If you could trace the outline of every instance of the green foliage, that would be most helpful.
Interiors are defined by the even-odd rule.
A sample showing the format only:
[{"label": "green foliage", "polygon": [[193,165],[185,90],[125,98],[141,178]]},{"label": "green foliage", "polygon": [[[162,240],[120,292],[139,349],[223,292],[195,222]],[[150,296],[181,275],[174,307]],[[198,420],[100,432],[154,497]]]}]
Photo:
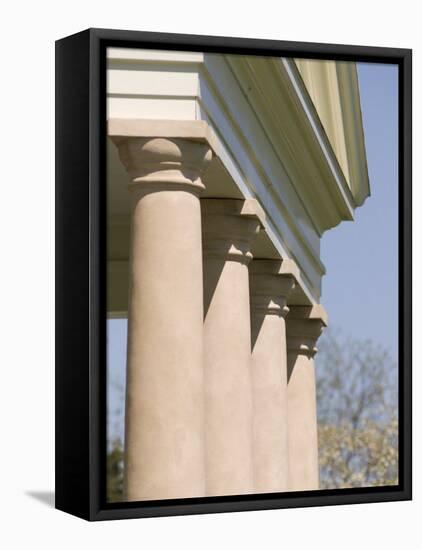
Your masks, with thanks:
[{"label": "green foliage", "polygon": [[123,453],[121,441],[116,439],[113,443],[107,455],[107,500],[110,502],[117,502],[123,500]]}]

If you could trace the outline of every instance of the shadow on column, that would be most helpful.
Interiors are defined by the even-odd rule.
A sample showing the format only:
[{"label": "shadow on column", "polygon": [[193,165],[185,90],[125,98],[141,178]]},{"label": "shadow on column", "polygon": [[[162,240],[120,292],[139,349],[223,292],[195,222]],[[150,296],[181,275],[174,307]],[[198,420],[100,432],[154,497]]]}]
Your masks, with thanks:
[{"label": "shadow on column", "polygon": [[290,354],[289,352],[287,355],[287,384],[289,383],[294,367],[298,353]]},{"label": "shadow on column", "polygon": [[[204,292],[204,319],[205,319],[211,303],[226,262],[226,260],[222,258],[204,258],[203,263],[204,268],[203,271],[204,286],[203,284]],[[229,249],[229,246],[227,246],[227,253]]]},{"label": "shadow on column", "polygon": [[224,268],[228,261],[234,261],[229,259],[230,251],[235,245],[239,252],[237,261],[241,263],[248,263],[249,259],[246,254],[249,249],[247,244],[244,245],[244,250],[239,248],[239,242],[228,241],[224,243],[224,248],[221,242],[218,256],[208,255],[204,252],[203,264],[204,296],[204,319],[205,319]]},{"label": "shadow on column", "polygon": [[[252,306],[251,309],[251,350],[253,351],[260,332],[265,319],[266,315],[265,309],[270,305],[270,298],[267,299],[266,304],[262,303],[262,296],[261,301],[260,310],[262,307],[263,311],[256,311],[252,313]],[[252,295],[251,297],[251,304],[252,302]]]}]

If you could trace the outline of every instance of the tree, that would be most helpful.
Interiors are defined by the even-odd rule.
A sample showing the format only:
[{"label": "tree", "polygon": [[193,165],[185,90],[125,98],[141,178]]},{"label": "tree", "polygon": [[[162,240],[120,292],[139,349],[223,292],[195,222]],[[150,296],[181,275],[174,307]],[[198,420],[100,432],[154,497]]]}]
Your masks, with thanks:
[{"label": "tree", "polygon": [[389,485],[397,484],[398,471],[397,366],[387,352],[369,340],[364,341],[347,339],[340,334],[327,331],[321,342],[317,363],[318,436],[319,440],[320,480],[321,488],[338,488]]},{"label": "tree", "polygon": [[[395,485],[398,477],[397,366],[387,352],[370,341],[352,340],[328,330],[321,339],[317,362],[317,385],[320,488],[338,488]],[[114,502],[123,500],[123,450],[120,437],[108,443],[107,468],[107,489],[108,501]],[[112,417],[123,423],[122,407],[118,406]],[[122,389],[120,399],[123,403],[124,393]]]},{"label": "tree", "polygon": [[109,376],[109,396],[112,389],[116,395],[116,400],[108,399],[107,420],[107,435],[108,439],[107,444],[107,502],[117,502],[123,500],[123,482],[124,460],[123,443],[122,445],[124,418],[124,400],[125,392],[124,388],[120,382]]},{"label": "tree", "polygon": [[121,443],[119,439],[117,439],[112,444],[107,456],[107,500],[110,502],[115,502],[123,500],[123,452]]}]

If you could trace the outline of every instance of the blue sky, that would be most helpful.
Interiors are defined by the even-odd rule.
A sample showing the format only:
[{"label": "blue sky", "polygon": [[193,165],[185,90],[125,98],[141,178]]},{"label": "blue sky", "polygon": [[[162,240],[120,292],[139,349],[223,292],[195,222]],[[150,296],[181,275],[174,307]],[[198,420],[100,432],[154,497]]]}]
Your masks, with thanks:
[{"label": "blue sky", "polygon": [[358,72],[371,193],[363,206],[355,211],[355,221],[345,222],[324,234],[321,244],[321,257],[328,273],[323,277],[321,301],[328,312],[330,327],[340,329],[344,334],[357,338],[370,338],[390,352],[393,358],[397,358],[398,304],[398,76],[397,65],[363,63],[358,65]]},{"label": "blue sky", "polygon": [[[398,109],[398,76],[397,67],[393,65],[363,63],[358,65],[358,72],[371,192],[371,196],[362,207],[355,211],[355,222],[345,222],[324,234],[321,245],[321,256],[328,272],[323,280],[321,303],[328,310],[330,327],[354,338],[370,339],[390,352],[393,358],[397,360],[398,302]],[[127,320],[108,320],[108,402],[109,438],[122,437],[123,423],[123,400],[125,380]]]}]

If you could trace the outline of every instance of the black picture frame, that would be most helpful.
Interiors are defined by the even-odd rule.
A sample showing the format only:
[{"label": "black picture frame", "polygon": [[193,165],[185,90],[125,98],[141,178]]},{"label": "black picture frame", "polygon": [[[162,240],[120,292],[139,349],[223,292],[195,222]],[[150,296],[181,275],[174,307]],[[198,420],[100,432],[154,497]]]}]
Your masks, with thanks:
[{"label": "black picture frame", "polygon": [[[411,225],[412,97],[412,52],[408,49],[295,42],[98,29],[89,29],[56,42],[56,508],[88,520],[101,520],[346,504],[407,500],[412,499],[412,458],[411,335],[412,331],[411,304]],[[399,486],[325,490],[289,493],[198,498],[143,502],[106,503],[106,428],[106,279],[105,160],[106,154],[105,55],[108,46],[252,54],[398,64],[399,79]]]}]

